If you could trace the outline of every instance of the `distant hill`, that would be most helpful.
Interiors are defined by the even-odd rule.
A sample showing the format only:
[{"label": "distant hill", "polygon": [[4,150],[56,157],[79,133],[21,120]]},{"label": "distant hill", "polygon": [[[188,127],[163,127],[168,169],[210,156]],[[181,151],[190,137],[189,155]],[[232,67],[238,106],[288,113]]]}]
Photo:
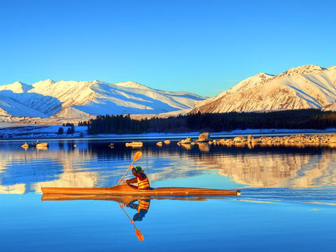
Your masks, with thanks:
[{"label": "distant hill", "polygon": [[325,68],[314,65],[307,65],[295,68],[292,68],[285,72],[278,75],[272,75],[264,73],[260,73],[244,80],[235,86],[213,98],[198,102],[195,108],[192,112],[211,113],[239,112],[258,111],[266,111],[289,110],[315,108],[319,109],[332,110],[336,109],[336,66]]},{"label": "distant hill", "polygon": [[86,118],[98,115],[137,114],[145,114],[152,115],[183,110],[189,110],[194,108],[196,102],[205,99],[195,94],[184,92],[170,92],[153,89],[135,82],[110,83],[99,81],[61,81],[45,80],[29,85],[19,82],[7,85],[0,86],[0,114],[1,118],[8,117],[74,118]]}]

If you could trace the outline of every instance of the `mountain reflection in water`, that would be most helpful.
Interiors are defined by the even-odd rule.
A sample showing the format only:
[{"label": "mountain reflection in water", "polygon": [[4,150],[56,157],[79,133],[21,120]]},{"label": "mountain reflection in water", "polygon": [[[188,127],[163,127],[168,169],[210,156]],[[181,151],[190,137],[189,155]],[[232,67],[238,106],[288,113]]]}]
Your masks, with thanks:
[{"label": "mountain reflection in water", "polygon": [[[290,147],[257,147],[253,149],[203,145],[199,146],[178,147],[174,141],[169,146],[157,147],[154,142],[146,142],[141,150],[144,156],[136,163],[143,167],[152,183],[175,178],[188,178],[211,171],[230,178],[239,187],[243,186],[250,187],[282,187],[299,188],[329,186],[336,185],[336,150],[327,148],[315,147],[300,148]],[[49,140],[49,150],[38,150],[31,148],[25,150],[20,147],[23,142],[17,141],[0,142],[0,193],[9,193],[22,194],[28,192],[41,192],[41,186],[72,187],[101,187],[115,185],[131,162],[136,149],[126,148],[123,142],[115,142],[113,150],[108,147],[109,141],[105,140]],[[210,180],[208,188],[212,187]]]}]

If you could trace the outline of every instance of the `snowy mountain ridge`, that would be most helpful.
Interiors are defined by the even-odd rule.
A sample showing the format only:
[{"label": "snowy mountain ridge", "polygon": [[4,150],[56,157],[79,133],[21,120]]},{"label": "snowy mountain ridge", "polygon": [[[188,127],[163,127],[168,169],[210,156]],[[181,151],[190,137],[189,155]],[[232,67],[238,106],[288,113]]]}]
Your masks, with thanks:
[{"label": "snowy mountain ridge", "polygon": [[313,108],[327,110],[336,110],[336,66],[325,68],[315,65],[307,65],[289,69],[281,74],[275,75],[264,73],[257,74],[242,81],[230,89],[216,96],[208,99],[188,92],[172,92],[153,89],[144,85],[131,81],[116,83],[110,83],[97,80],[91,81],[55,81],[48,79],[28,85],[18,81],[11,84],[0,86],[0,120],[11,118],[32,117],[70,119],[85,119],[99,115],[131,114],[140,116],[151,115],[172,115],[185,114],[189,112],[215,113],[251,111],[269,111]]},{"label": "snowy mountain ridge", "polygon": [[336,66],[325,68],[314,65],[307,65],[290,69],[278,75],[272,75],[261,73],[246,79],[242,81],[230,89],[221,93],[215,97],[204,100],[197,103],[195,109],[191,112],[214,113],[236,112],[251,111],[269,111],[312,108],[330,110],[336,108]]},{"label": "snowy mountain ridge", "polygon": [[54,81],[49,79],[29,85],[19,82],[15,82],[11,84],[0,86],[0,112],[2,116],[56,118],[86,118],[91,116],[110,114],[108,115],[123,114],[156,114],[194,108],[196,102],[204,99],[203,97],[187,92],[172,92],[157,90],[132,81],[117,83],[109,83],[97,80],[93,81]]}]

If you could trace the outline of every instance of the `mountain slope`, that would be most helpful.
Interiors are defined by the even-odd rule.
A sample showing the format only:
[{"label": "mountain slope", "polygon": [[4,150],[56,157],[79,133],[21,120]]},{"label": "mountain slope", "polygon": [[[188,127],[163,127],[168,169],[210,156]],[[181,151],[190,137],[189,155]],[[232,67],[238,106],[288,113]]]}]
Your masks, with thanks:
[{"label": "mountain slope", "polygon": [[67,107],[65,108],[64,108],[59,112],[52,116],[51,118],[57,118],[74,119],[86,119],[90,117],[90,115],[79,110],[75,108],[71,107]]},{"label": "mountain slope", "polygon": [[215,97],[197,103],[195,109],[191,112],[214,113],[220,113],[236,111],[271,111],[278,110],[299,109],[314,108],[321,109],[325,107],[329,107],[336,102],[336,66],[325,69],[314,65],[309,65],[296,68],[292,68],[285,72],[275,76],[261,73],[242,81],[232,88],[222,93]]},{"label": "mountain slope", "polygon": [[110,83],[98,81],[61,81],[55,82],[51,80],[46,80],[35,83],[32,86],[17,82],[8,85],[0,86],[0,95],[2,103],[0,103],[1,114],[23,117],[32,117],[75,118],[83,118],[97,115],[134,114],[156,114],[194,108],[196,102],[205,99],[202,97],[191,93],[183,92],[170,92],[152,89],[143,85],[134,82]]},{"label": "mountain slope", "polygon": [[6,96],[0,95],[0,115],[5,116],[26,117],[46,117],[45,114],[26,106],[16,100]]}]

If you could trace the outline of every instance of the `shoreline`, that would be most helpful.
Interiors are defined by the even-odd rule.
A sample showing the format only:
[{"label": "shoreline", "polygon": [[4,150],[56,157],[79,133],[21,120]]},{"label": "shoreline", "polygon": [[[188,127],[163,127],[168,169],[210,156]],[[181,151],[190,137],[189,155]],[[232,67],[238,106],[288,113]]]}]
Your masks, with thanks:
[{"label": "shoreline", "polygon": [[[75,133],[69,135],[65,134],[59,135],[56,133],[60,125],[43,125],[45,126],[37,125],[29,125],[25,126],[4,128],[0,128],[0,141],[17,140],[25,140],[48,139],[53,140],[89,139],[93,140],[98,139],[133,140],[148,139],[176,139],[176,140],[187,137],[193,138],[197,138],[202,132],[168,133],[155,133],[133,134],[124,134],[120,135],[116,134],[109,134],[87,135],[87,126],[75,126]],[[221,138],[241,136],[246,136],[251,135],[255,137],[262,136],[281,136],[297,134],[305,134],[309,135],[314,134],[325,134],[336,133],[336,128],[328,128],[324,130],[308,129],[251,129],[215,132],[210,132],[210,136],[213,138]],[[66,130],[69,126],[62,126]]]}]

